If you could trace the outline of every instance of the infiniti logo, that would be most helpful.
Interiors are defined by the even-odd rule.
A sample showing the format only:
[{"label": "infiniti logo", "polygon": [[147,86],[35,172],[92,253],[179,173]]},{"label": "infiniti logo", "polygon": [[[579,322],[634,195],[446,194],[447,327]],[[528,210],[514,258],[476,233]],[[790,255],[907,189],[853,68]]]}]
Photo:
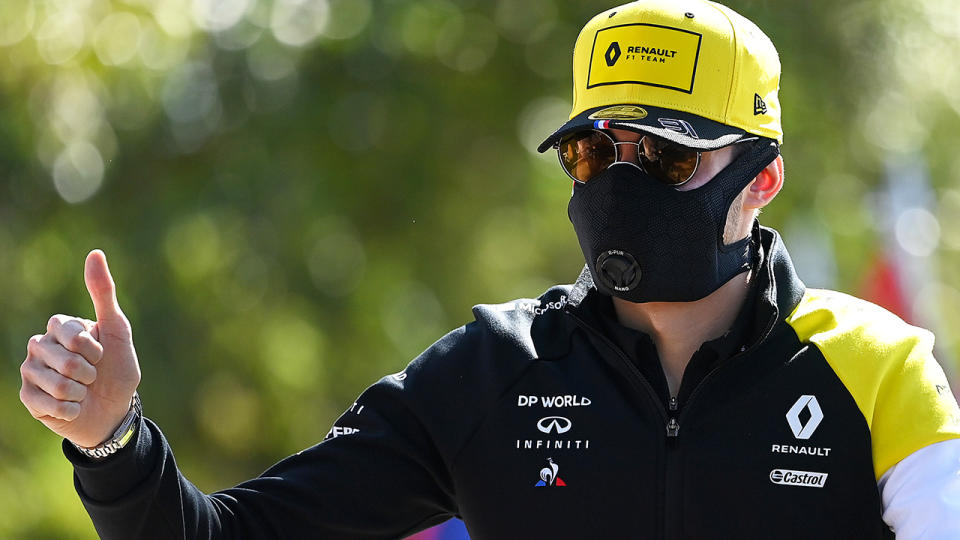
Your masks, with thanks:
[{"label": "infiniti logo", "polygon": [[567,418],[559,416],[549,416],[540,419],[537,423],[538,430],[546,434],[553,432],[560,434],[566,433],[568,431],[572,428],[572,422]]}]

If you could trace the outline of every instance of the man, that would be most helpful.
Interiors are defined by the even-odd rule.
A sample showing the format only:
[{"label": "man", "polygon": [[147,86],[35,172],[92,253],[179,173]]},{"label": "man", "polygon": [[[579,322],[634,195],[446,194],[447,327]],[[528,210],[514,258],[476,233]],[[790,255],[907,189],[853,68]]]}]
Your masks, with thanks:
[{"label": "man", "polygon": [[475,307],[476,321],[445,336],[403,370],[370,386],[339,420],[323,442],[282,461],[257,478],[208,497],[179,474],[171,450],[157,425],[143,418],[136,392],[140,376],[129,325],[118,305],[105,257],[97,250],[87,257],[85,275],[98,321],[54,316],[45,335],[31,338],[23,368],[22,400],[32,414],[66,439],[63,450],[75,466],[77,491],[103,538],[397,538],[459,515],[474,538],[892,538],[959,538],[960,529],[960,411],[931,352],[932,336],[867,303],[835,292],[804,289],[776,232],[758,226],[755,215],[777,195],[783,183],[777,52],[759,28],[724,6],[700,0],[643,0],[599,13],[581,32],[574,51],[574,102],[571,118],[539,147],[554,148],[574,187],[568,210],[588,266],[574,285],[553,287],[538,299]]}]

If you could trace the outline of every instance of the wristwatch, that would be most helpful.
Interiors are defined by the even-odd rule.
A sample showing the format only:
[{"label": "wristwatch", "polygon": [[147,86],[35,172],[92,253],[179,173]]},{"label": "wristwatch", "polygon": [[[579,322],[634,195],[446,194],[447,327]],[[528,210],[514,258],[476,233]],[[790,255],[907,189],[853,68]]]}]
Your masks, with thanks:
[{"label": "wristwatch", "polygon": [[131,401],[130,409],[117,429],[110,438],[95,447],[90,448],[84,447],[74,444],[74,446],[79,452],[92,459],[99,460],[107,457],[115,453],[126,446],[133,437],[136,432],[142,412],[142,406],[139,394],[135,392]]}]

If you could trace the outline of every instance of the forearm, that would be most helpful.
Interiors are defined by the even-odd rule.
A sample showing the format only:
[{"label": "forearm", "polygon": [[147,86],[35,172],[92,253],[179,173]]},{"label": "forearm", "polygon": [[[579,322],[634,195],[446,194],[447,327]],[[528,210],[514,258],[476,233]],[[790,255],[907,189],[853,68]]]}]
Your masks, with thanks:
[{"label": "forearm", "polygon": [[[206,495],[178,472],[171,448],[156,425],[145,419],[134,443],[102,462],[93,462],[65,443],[64,452],[75,466],[76,489],[102,539],[270,539],[324,538],[349,539],[400,538],[448,518],[455,513],[450,486],[435,454],[421,446],[426,436],[407,437],[391,429],[397,426],[413,427],[415,419],[397,416],[381,417],[368,405],[362,417],[351,420],[361,430],[348,436],[332,438],[280,461],[260,476],[226,490]],[[383,410],[402,411],[404,407],[384,405]]]},{"label": "forearm", "polygon": [[[139,427],[136,440],[115,455],[101,461],[90,460],[76,451],[69,442],[64,441],[63,447],[65,455],[74,465],[76,489],[101,538],[105,539],[158,538],[218,538],[223,521],[219,517],[218,506],[210,501],[207,496],[183,478],[178,471],[170,448],[159,429],[149,420],[144,419]],[[187,522],[192,524],[188,531]]]}]

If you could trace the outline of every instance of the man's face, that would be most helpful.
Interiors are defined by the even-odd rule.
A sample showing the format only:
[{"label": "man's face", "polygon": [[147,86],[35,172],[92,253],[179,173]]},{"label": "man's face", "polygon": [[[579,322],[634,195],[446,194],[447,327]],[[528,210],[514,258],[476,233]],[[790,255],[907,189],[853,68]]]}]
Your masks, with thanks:
[{"label": "man's face", "polygon": [[[697,153],[665,146],[664,140],[627,130],[603,130],[617,145],[616,153],[598,132],[572,136],[559,144],[561,164],[576,183],[566,208],[595,284],[602,293],[635,303],[660,302],[689,302],[704,298],[738,274],[748,270],[757,248],[749,243],[755,213],[778,191],[781,176],[767,169],[775,166],[779,171],[778,146],[759,142]],[[577,157],[599,169],[578,177],[569,159]],[[590,137],[590,146],[571,150],[571,144]],[[644,171],[608,166],[618,162],[633,165]],[[761,165],[766,158],[775,159],[769,166]],[[597,156],[585,155],[586,150],[597,151]]]}]

